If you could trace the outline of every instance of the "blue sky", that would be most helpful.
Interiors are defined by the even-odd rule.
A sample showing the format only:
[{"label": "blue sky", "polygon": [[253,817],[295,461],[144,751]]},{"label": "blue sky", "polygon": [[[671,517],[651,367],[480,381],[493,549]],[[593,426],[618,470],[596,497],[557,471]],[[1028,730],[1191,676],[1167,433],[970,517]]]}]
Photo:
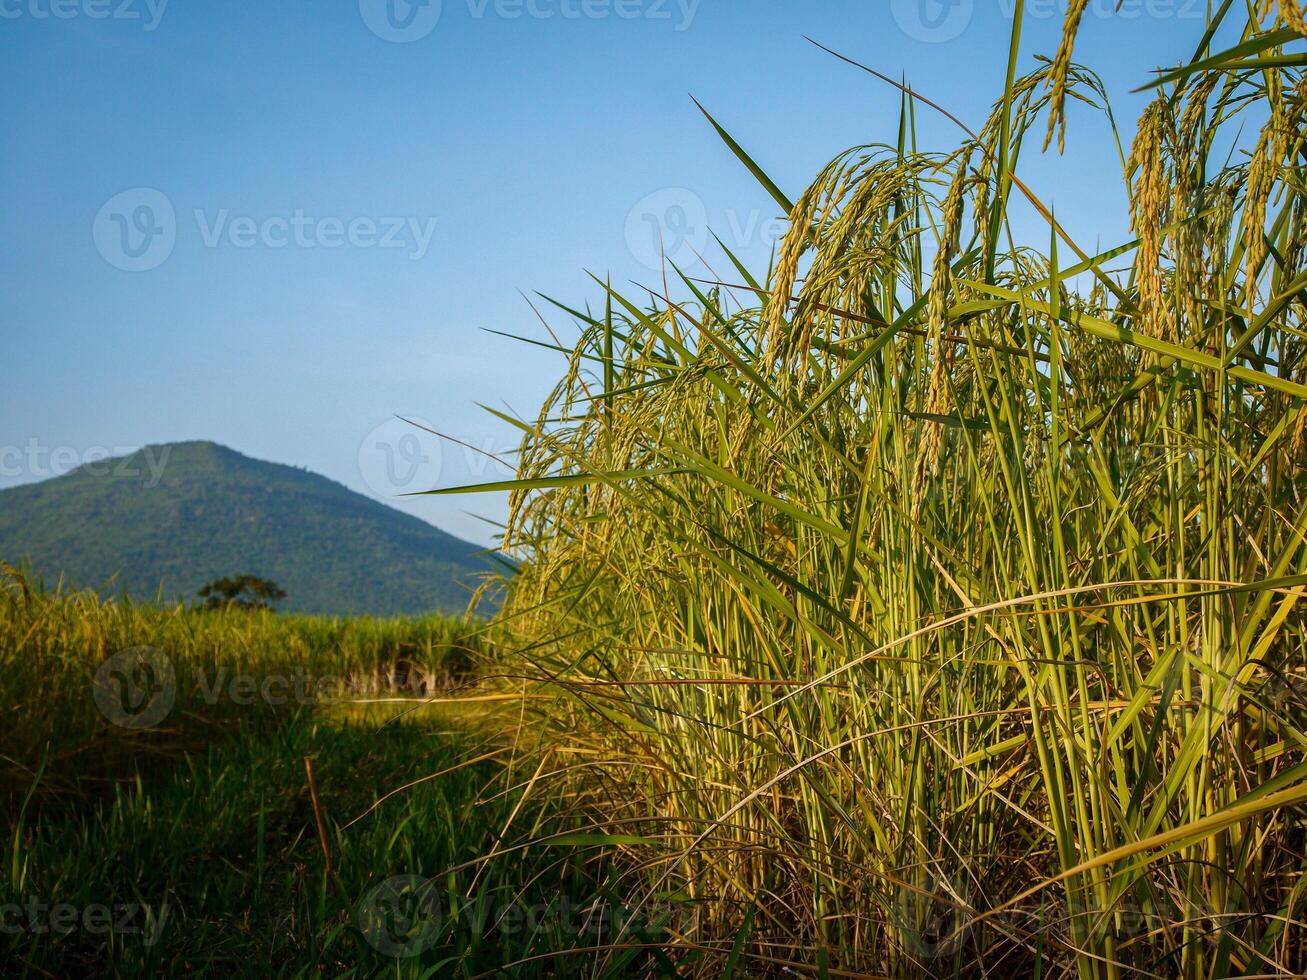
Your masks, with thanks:
[{"label": "blue sky", "polygon": [[[585,271],[651,284],[654,232],[696,240],[706,225],[763,268],[777,229],[776,208],[709,129],[688,96],[696,95],[793,196],[827,160],[850,145],[893,140],[899,100],[891,89],[806,44],[804,33],[914,85],[975,125],[1003,88],[1011,0],[445,0],[410,8],[404,0],[261,0],[0,0],[0,324],[8,341],[0,397],[0,487],[45,477],[95,452],[184,439],[214,439],[253,456],[306,467],[391,502],[399,491],[497,478],[481,458],[428,437],[408,440],[396,414],[419,418],[478,446],[499,451],[517,444],[511,429],[480,411],[478,401],[532,417],[561,370],[560,357],[489,334],[482,328],[545,336],[520,292],[539,290],[575,305],[600,299]],[[1203,2],[1169,0],[1093,0],[1076,58],[1102,73],[1127,136],[1143,102],[1130,92],[1154,66],[1187,58],[1203,27]],[[1066,156],[1023,160],[1023,172],[1086,246],[1118,240],[1125,228],[1119,162],[1090,113],[1073,110]],[[502,518],[498,496],[411,499],[400,506],[457,534],[487,543],[494,529],[464,511]],[[1028,7],[1022,64],[1055,50],[1065,0],[1037,0]],[[949,123],[922,116],[922,147],[949,148],[957,141]]]}]

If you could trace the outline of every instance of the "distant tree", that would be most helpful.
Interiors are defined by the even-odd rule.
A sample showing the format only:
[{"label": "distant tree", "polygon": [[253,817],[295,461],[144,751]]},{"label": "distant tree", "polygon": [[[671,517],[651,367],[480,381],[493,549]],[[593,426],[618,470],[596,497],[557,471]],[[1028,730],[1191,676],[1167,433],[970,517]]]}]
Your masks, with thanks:
[{"label": "distant tree", "polygon": [[225,577],[206,584],[197,593],[202,602],[201,607],[205,609],[235,608],[248,610],[263,609],[272,609],[275,602],[286,597],[287,593],[274,582],[247,574],[243,574],[233,577]]}]

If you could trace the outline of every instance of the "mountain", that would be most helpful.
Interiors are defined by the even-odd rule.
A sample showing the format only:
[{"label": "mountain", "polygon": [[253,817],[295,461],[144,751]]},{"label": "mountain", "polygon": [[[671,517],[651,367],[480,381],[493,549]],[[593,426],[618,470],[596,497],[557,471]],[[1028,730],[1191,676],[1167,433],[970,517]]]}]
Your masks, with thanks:
[{"label": "mountain", "polygon": [[15,564],[26,559],[49,586],[62,574],[69,584],[138,597],[193,598],[199,587],[216,578],[246,573],[273,580],[289,593],[279,607],[289,611],[344,615],[409,615],[432,611],[463,612],[479,574],[494,564],[481,547],[458,539],[422,521],[302,469],[256,460],[211,442],[186,442],[147,447],[129,456],[92,463],[43,482],[0,490],[0,559]]}]

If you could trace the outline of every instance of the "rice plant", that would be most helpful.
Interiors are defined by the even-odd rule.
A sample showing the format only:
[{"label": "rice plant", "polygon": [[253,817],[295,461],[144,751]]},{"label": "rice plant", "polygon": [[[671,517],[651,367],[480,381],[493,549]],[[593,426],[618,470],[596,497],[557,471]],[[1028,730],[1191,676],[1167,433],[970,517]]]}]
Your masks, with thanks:
[{"label": "rice plant", "polygon": [[[1216,8],[1189,64],[1163,73],[1120,163],[1135,238],[1093,253],[1071,237],[1018,171],[1029,141],[1060,142],[1068,103],[1097,109],[1105,139],[1117,138],[1103,85],[1072,57],[1084,0],[1073,0],[1060,50],[1028,75],[1018,72],[1022,5],[1016,4],[1008,81],[984,126],[944,153],[917,148],[914,119],[938,108],[906,88],[899,131],[834,159],[797,201],[789,201],[733,139],[717,128],[791,218],[775,267],[759,278],[738,261],[720,283],[667,272],[675,288],[631,299],[603,284],[601,310],[568,310],[582,330],[557,389],[524,431],[505,544],[522,563],[495,629],[501,656],[552,761],[534,791],[574,794],[580,813],[621,846],[626,892],[645,902],[678,901],[675,943],[687,971],[713,975],[809,972],[824,975],[1290,976],[1307,974],[1307,620],[1307,367],[1303,13],[1297,2]],[[1044,235],[1019,237],[1011,219],[1018,205],[1042,217]]]}]

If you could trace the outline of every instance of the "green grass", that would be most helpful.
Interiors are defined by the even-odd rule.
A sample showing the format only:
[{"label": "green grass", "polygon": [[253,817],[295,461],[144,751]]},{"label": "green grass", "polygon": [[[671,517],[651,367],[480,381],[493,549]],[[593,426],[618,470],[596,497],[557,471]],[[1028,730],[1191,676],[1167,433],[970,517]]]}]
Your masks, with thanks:
[{"label": "green grass", "polygon": [[[536,953],[564,950],[587,939],[563,930],[564,917],[537,913],[535,933],[526,929],[526,910],[570,896],[579,906],[595,893],[590,871],[574,852],[543,849],[505,861],[448,871],[488,854],[518,800],[511,795],[487,802],[503,768],[490,760],[416,786],[343,831],[340,826],[369,811],[382,787],[397,787],[480,749],[467,732],[404,723],[379,730],[335,723],[308,715],[287,721],[278,731],[247,734],[186,758],[164,778],[118,785],[109,800],[77,815],[48,816],[20,827],[15,875],[7,872],[0,900],[23,908],[18,932],[0,936],[0,958],[54,975],[345,976],[469,976]],[[432,879],[441,920],[419,955],[396,958],[369,941],[377,936],[361,908],[377,885],[396,874]],[[142,907],[128,922],[146,932],[38,932],[52,921],[45,910],[28,922],[32,901],[77,909]],[[335,876],[326,877],[304,773],[303,756],[316,759],[315,774],[330,825]],[[531,806],[518,817],[536,826],[542,815]],[[543,966],[520,975],[549,975]]]},{"label": "green grass", "polygon": [[[34,975],[453,976],[496,975],[501,964],[518,962],[514,976],[551,976],[588,960],[572,951],[607,942],[614,932],[603,915],[622,914],[618,893],[608,891],[606,841],[568,833],[577,828],[569,804],[531,793],[540,762],[522,738],[508,742],[494,690],[470,689],[483,669],[478,623],[434,617],[410,621],[334,620],[256,612],[203,612],[103,600],[89,593],[46,593],[11,575],[0,592],[0,694],[4,700],[4,863],[0,878],[0,968]],[[105,655],[142,644],[166,652],[175,672],[175,704],[164,719],[139,731],[111,723],[97,707],[92,678]],[[248,676],[256,683],[292,672],[349,679],[352,686],[330,698],[280,704],[204,694],[216,676]],[[429,683],[424,696],[370,683],[394,674],[396,667]],[[332,869],[329,875],[304,759],[311,758]],[[426,884],[419,894],[378,892],[393,876],[414,876]],[[633,944],[610,977],[660,954]],[[651,929],[642,944],[662,945],[656,921],[641,913]]]},{"label": "green grass", "polygon": [[[181,606],[161,607],[124,600],[106,601],[86,591],[43,591],[23,576],[5,572],[0,590],[0,720],[8,734],[0,760],[0,802],[10,811],[44,762],[37,802],[107,793],[121,779],[133,777],[142,761],[152,768],[238,732],[275,731],[293,709],[353,697],[419,693],[426,688],[455,689],[473,673],[482,654],[482,623],[438,615],[412,619],[326,618],[243,611],[199,611]],[[94,696],[97,672],[107,658],[143,647],[172,668],[171,709],[153,725],[139,730],[123,727],[106,716]]]}]

